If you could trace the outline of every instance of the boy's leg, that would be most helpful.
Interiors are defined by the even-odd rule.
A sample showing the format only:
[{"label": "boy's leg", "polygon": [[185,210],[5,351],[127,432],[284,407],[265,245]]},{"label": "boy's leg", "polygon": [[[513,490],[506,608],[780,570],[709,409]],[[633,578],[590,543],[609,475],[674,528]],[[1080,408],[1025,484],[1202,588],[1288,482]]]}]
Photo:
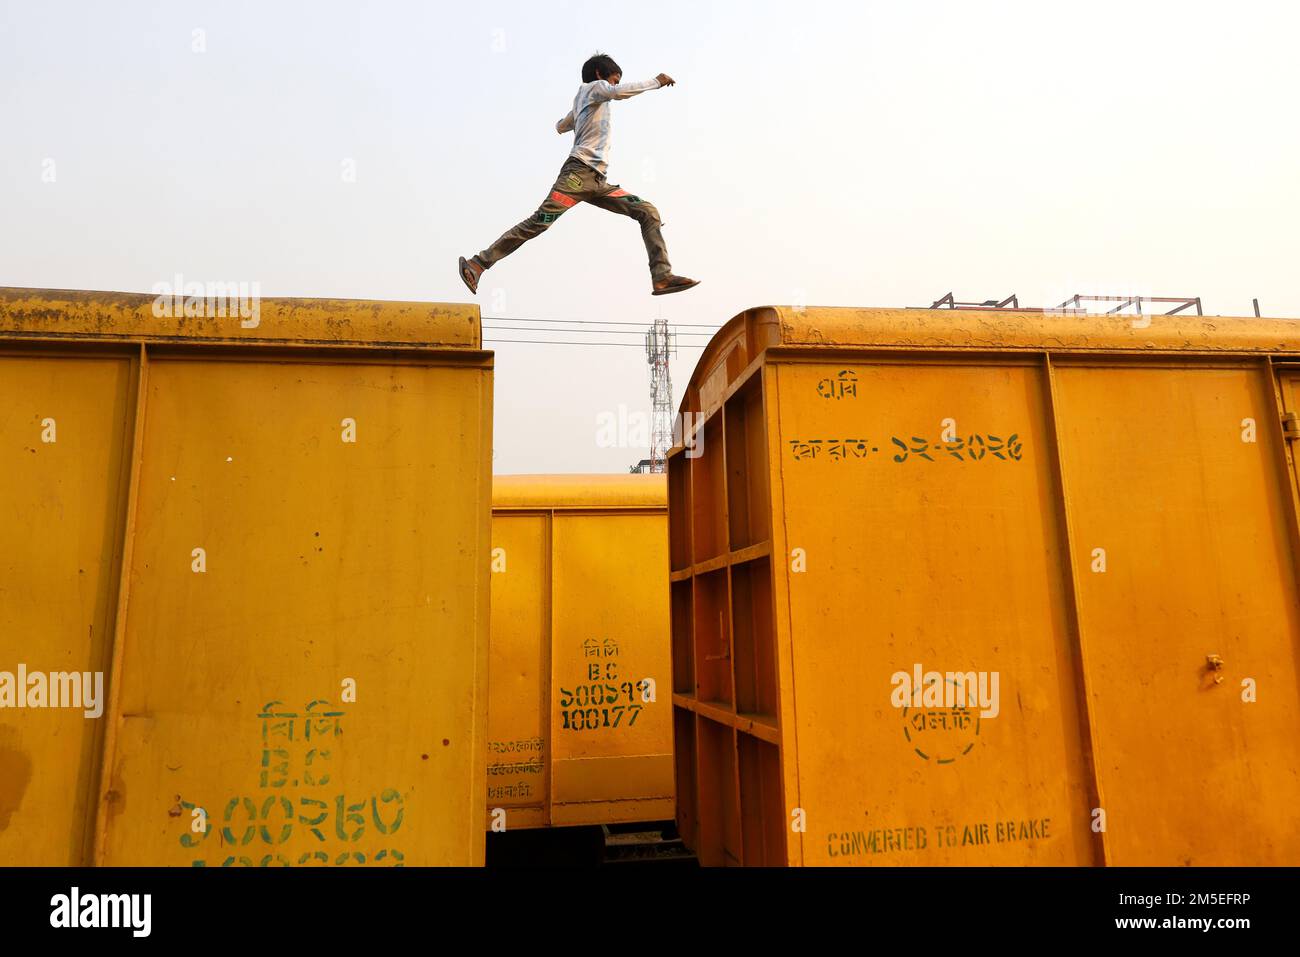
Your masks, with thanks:
[{"label": "boy's leg", "polygon": [[491,246],[477,254],[476,258],[485,270],[514,251],[525,242],[545,232],[555,220],[568,209],[585,199],[594,185],[594,172],[572,160],[565,163],[547,198],[532,216],[514,226],[495,241]]},{"label": "boy's leg", "polygon": [[665,244],[661,232],[661,220],[655,205],[615,185],[607,184],[600,195],[587,198],[589,203],[600,208],[631,217],[639,223],[648,258],[648,263],[653,282],[658,282],[668,278],[672,273]]},{"label": "boy's leg", "polygon": [[572,198],[553,190],[533,215],[505,232],[489,247],[477,254],[476,259],[487,269],[514,251],[525,242],[541,234],[567,209],[576,203]]}]

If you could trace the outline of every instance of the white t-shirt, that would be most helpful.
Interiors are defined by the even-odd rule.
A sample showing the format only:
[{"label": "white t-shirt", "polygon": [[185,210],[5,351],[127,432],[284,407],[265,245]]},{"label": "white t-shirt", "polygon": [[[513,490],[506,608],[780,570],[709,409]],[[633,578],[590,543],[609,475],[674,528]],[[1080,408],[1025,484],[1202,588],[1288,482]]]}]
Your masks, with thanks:
[{"label": "white t-shirt", "polygon": [[555,125],[558,133],[575,130],[575,144],[569,155],[583,161],[603,174],[607,171],[610,145],[610,101],[626,99],[642,92],[659,88],[659,79],[637,82],[624,82],[614,85],[605,80],[598,80],[581,85],[574,100],[573,109]]}]

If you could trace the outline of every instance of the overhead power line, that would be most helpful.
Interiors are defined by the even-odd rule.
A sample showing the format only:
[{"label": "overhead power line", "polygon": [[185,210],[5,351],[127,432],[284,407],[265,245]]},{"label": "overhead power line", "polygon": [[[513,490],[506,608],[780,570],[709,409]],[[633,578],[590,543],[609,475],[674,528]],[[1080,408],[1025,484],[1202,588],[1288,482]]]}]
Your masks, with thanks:
[{"label": "overhead power line", "polygon": [[[585,338],[589,336],[635,336],[644,339],[646,326],[643,322],[615,320],[548,319],[510,316],[482,316],[482,328],[485,332],[528,333],[544,333],[546,338],[508,338],[499,336],[482,340],[484,344],[516,344],[645,348],[642,342]],[[707,339],[713,336],[722,326],[703,323],[670,323],[669,327],[674,335]],[[682,348],[700,350],[705,348],[706,342],[695,344],[684,344]],[[552,335],[574,335],[579,339],[554,339]]]},{"label": "overhead power line", "polygon": [[[551,340],[547,339],[540,340],[522,339],[483,339],[484,344],[536,344],[582,346],[603,346],[630,347],[644,349],[644,343],[626,342],[576,341]],[[703,350],[707,344],[685,344],[680,348]]]},{"label": "overhead power line", "polygon": [[[495,322],[500,321],[521,322],[558,323],[581,325],[605,325],[634,326],[643,332],[646,327],[646,322],[640,322],[564,319],[548,319],[521,317],[484,316],[481,319],[485,322]],[[669,323],[673,328],[698,328],[716,331],[722,327],[720,325],[699,323]]]},{"label": "overhead power line", "polygon": [[[486,330],[507,331],[513,332],[524,331],[555,333],[565,333],[587,335],[614,334],[645,336],[643,331],[632,330],[564,328],[521,326],[501,326],[484,324],[482,328]],[[701,332],[684,332],[676,334],[686,336],[709,337],[711,333]]]}]

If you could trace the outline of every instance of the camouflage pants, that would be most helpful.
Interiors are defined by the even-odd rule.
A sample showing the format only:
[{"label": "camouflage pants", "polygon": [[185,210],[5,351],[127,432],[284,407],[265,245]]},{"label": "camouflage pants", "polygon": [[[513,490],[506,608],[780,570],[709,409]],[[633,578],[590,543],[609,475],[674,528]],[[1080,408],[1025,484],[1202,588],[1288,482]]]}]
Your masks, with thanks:
[{"label": "camouflage pants", "polygon": [[652,280],[657,281],[671,275],[671,269],[661,230],[660,216],[654,205],[606,181],[604,175],[571,156],[563,165],[548,197],[533,215],[507,231],[488,248],[478,254],[479,260],[487,269],[514,251],[525,242],[540,235],[568,209],[580,202],[587,202],[602,209],[628,216],[639,223],[646,248]]}]

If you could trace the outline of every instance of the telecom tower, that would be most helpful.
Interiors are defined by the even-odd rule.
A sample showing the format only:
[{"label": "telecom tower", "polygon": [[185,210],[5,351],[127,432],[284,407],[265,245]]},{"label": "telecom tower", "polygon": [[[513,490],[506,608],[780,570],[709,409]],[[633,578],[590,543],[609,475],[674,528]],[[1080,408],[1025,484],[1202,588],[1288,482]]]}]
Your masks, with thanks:
[{"label": "telecom tower", "polygon": [[665,472],[666,456],[673,443],[672,389],[669,366],[669,357],[675,355],[675,333],[671,332],[666,319],[656,319],[646,334],[646,351],[650,372],[651,407],[652,413],[649,470],[652,474]]}]

